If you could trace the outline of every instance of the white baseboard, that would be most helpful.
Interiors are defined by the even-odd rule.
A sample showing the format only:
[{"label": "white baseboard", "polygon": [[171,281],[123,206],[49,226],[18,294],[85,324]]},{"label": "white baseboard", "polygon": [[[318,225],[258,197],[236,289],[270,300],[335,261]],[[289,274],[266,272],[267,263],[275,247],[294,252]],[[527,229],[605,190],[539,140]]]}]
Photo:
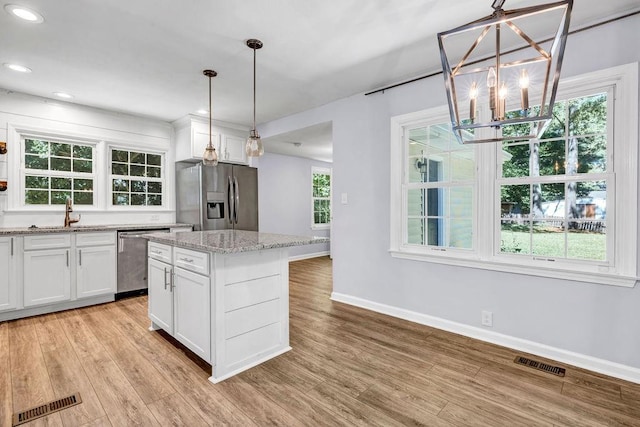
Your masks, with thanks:
[{"label": "white baseboard", "polygon": [[289,262],[296,261],[313,258],[318,257],[326,256],[330,255],[330,251],[321,251],[323,252],[318,252],[306,254],[303,254],[289,257]]},{"label": "white baseboard", "polygon": [[428,326],[517,350],[522,351],[610,376],[640,384],[640,369],[610,361],[534,342],[472,326],[412,311],[367,300],[339,293],[332,292],[331,297],[333,301],[344,303]]}]

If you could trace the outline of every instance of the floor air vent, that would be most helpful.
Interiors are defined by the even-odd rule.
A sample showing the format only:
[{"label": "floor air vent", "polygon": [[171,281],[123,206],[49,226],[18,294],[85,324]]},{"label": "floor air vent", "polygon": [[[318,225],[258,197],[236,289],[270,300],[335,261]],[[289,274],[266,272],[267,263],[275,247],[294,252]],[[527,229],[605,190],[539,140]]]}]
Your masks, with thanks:
[{"label": "floor air vent", "polygon": [[515,363],[530,367],[538,370],[562,377],[564,377],[566,372],[565,368],[550,365],[537,361],[526,358],[521,356],[517,356],[514,361]]},{"label": "floor air vent", "polygon": [[12,426],[17,426],[31,421],[38,418],[46,416],[50,414],[76,405],[82,403],[82,401],[79,393],[54,401],[17,413],[13,415]]}]

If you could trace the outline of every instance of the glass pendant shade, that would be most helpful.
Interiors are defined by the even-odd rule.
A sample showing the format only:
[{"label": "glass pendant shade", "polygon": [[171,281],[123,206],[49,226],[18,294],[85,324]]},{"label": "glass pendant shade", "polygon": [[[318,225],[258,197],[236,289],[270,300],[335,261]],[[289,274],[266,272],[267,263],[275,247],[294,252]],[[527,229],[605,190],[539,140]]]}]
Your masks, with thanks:
[{"label": "glass pendant shade", "polygon": [[262,156],[264,153],[263,143],[262,142],[260,136],[255,129],[250,131],[250,134],[246,142],[245,149],[247,156],[254,157]]},{"label": "glass pendant shade", "polygon": [[204,70],[203,74],[209,78],[209,141],[205,149],[202,157],[203,165],[208,166],[216,166],[218,163],[218,156],[214,146],[212,142],[212,92],[211,79],[216,76],[217,76],[217,72],[210,70]]},{"label": "glass pendant shade", "polygon": [[204,151],[203,156],[203,164],[206,166],[216,166],[218,163],[218,157],[217,153],[215,149],[212,145],[207,145],[207,146]]},{"label": "glass pendant shade", "polygon": [[545,129],[552,116],[568,32],[573,0],[564,0],[553,3],[510,10],[502,10],[505,0],[494,0],[492,6],[494,10],[493,14],[456,28],[437,34],[453,132],[461,143],[470,143],[533,139],[538,137]]}]

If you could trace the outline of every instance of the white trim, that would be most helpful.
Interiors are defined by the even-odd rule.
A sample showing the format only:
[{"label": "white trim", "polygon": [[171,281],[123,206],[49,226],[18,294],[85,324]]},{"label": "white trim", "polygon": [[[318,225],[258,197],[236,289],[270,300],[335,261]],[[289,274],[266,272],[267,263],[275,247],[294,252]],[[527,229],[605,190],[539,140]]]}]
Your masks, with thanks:
[{"label": "white trim", "polygon": [[592,371],[640,384],[640,369],[610,361],[586,355],[507,335],[429,315],[424,314],[339,293],[332,292],[331,300],[366,309],[379,313],[450,332],[520,351],[529,353]]},{"label": "white trim", "polygon": [[[285,353],[293,349],[292,347],[288,346],[285,348],[277,351],[261,358],[251,363],[244,365],[240,368],[227,373],[218,377],[213,375],[207,379],[212,383],[216,384],[238,374],[276,357]],[[211,370],[215,373],[216,368],[214,363]]]},{"label": "white trim", "polygon": [[321,251],[323,252],[318,252],[291,256],[288,258],[289,262],[297,261],[301,260],[314,258],[319,257],[327,256],[331,255],[329,251]]},{"label": "white trim", "polygon": [[[311,168],[310,182],[311,184],[311,229],[314,230],[331,229],[331,223],[333,207],[332,194],[333,196],[333,184],[332,169],[323,167],[313,166]],[[314,174],[329,175],[330,179],[330,193],[328,198],[318,198],[313,196],[313,178]],[[317,200],[328,200],[330,209],[329,219],[329,223],[316,224],[315,219],[314,210],[315,206],[314,201]]]}]

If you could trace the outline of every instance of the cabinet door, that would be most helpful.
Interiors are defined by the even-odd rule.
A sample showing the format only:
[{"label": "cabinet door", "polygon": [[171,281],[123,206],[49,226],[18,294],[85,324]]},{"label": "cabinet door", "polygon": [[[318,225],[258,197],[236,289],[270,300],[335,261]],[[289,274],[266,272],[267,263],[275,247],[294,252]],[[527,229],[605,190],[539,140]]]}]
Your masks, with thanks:
[{"label": "cabinet door", "polygon": [[[192,157],[202,159],[203,153],[209,142],[209,131],[208,126],[195,126],[195,124],[192,128]],[[222,160],[222,156],[220,150],[220,141],[219,134],[212,133],[211,137],[212,143],[218,155],[220,160]]]},{"label": "cabinet door", "polygon": [[210,278],[178,268],[174,268],[174,285],[173,289],[174,303],[174,337],[200,357],[209,363],[211,359],[210,324]]},{"label": "cabinet door", "polygon": [[245,148],[246,140],[235,136],[225,135],[223,136],[224,144],[223,142],[224,150],[224,161],[236,163],[247,164],[247,160]]},{"label": "cabinet door", "polygon": [[0,238],[0,262],[3,267],[0,270],[0,311],[12,309],[16,309],[16,292],[15,269],[15,260],[16,258],[14,245],[15,243],[15,238],[11,237],[12,238]]},{"label": "cabinet door", "polygon": [[24,251],[24,307],[34,306],[69,300],[71,286],[69,260],[70,254],[68,249],[51,249],[53,250]]},{"label": "cabinet door", "polygon": [[102,246],[78,248],[76,253],[77,255],[77,298],[82,298],[106,294],[115,294],[116,288],[116,262],[115,245],[111,246]]},{"label": "cabinet door", "polygon": [[148,259],[148,294],[149,314],[150,320],[170,334],[173,334],[173,296],[171,282],[171,273],[172,269],[171,265],[162,262],[154,259]]}]

